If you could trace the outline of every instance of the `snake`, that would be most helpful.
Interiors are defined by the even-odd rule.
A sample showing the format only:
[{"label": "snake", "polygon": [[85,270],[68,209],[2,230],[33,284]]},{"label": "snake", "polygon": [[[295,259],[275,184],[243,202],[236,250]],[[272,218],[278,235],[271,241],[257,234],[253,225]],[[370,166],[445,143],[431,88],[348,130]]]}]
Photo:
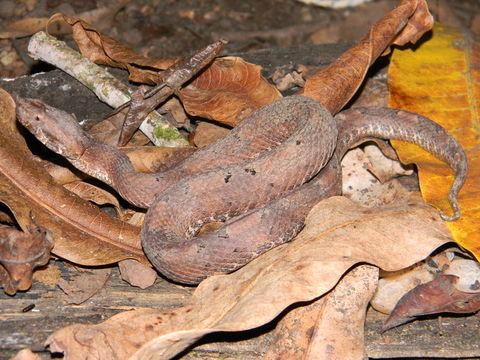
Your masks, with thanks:
[{"label": "snake", "polygon": [[[96,141],[85,132],[71,115],[37,100],[15,97],[18,120],[43,143],[52,150],[63,156],[80,170],[108,184],[133,205],[148,209],[141,230],[141,243],[147,258],[162,275],[178,283],[193,285],[212,275],[232,272],[269,250],[294,238],[302,228],[307,214],[322,199],[341,194],[341,160],[347,150],[371,139],[398,139],[416,144],[448,164],[454,171],[455,179],[449,193],[449,200],[454,214],[449,216],[441,212],[442,218],[449,221],[458,220],[460,213],[457,196],[467,176],[467,157],[461,145],[442,127],[426,117],[397,109],[369,107],[344,110],[334,116],[318,102],[306,96],[292,95],[277,100],[258,109],[222,138],[196,152],[171,168],[157,173],[142,173],[135,171],[128,157],[116,148]],[[209,232],[199,231],[206,223],[219,222],[221,226]]]}]

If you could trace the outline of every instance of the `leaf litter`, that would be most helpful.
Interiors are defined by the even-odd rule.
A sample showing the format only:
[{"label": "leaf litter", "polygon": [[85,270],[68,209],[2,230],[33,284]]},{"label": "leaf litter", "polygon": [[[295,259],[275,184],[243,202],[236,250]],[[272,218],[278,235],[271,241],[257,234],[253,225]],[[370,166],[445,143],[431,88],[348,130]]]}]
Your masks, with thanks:
[{"label": "leaf litter", "polygon": [[[269,266],[269,254],[273,256],[288,246],[282,246],[273,250],[254,261],[232,275],[213,277],[203,282],[198,288],[192,301],[193,305],[181,308],[169,315],[162,314],[162,321],[166,320],[167,324],[158,322],[154,324],[145,321],[144,315],[147,317],[155,314],[155,310],[145,310],[145,313],[135,313],[136,321],[129,317],[129,313],[119,315],[98,326],[86,327],[74,325],[61,331],[49,339],[52,350],[60,350],[65,351],[65,355],[72,359],[82,359],[86,356],[93,355],[88,351],[94,351],[96,355],[102,353],[102,358],[108,359],[108,356],[118,356],[125,358],[133,354],[136,350],[137,344],[151,340],[148,344],[131,358],[165,358],[177,353],[200,337],[209,332],[218,330],[231,331],[243,330],[260,325],[271,320],[290,304],[299,301],[307,301],[323,295],[332,288],[345,271],[353,265],[359,262],[368,262],[390,271],[397,270],[413,264],[426,256],[437,247],[449,240],[449,234],[444,225],[433,210],[422,207],[421,200],[409,198],[406,204],[393,206],[399,206],[392,213],[388,207],[378,210],[381,214],[375,213],[375,210],[355,209],[361,214],[358,218],[354,216],[348,220],[342,220],[342,216],[352,215],[346,210],[337,213],[332,209],[341,209],[343,205],[331,205],[327,199],[324,203],[329,214],[333,214],[340,222],[339,224],[331,224],[322,230],[322,224],[312,219],[312,213],[307,220],[305,229],[281,256]],[[403,258],[398,262],[394,259],[382,259],[382,257],[391,257],[392,249],[383,249],[382,256],[378,253],[374,256],[357,244],[358,248],[352,249],[356,241],[363,245],[366,240],[356,240],[348,246],[346,240],[335,240],[335,256],[339,251],[346,255],[342,256],[349,259],[342,259],[340,269],[336,269],[332,277],[328,279],[327,285],[322,280],[320,285],[314,283],[302,266],[311,270],[315,270],[310,276],[322,273],[331,266],[328,258],[330,253],[319,251],[320,258],[309,258],[311,248],[307,254],[303,254],[306,260],[302,262],[297,262],[295,269],[291,269],[291,265],[284,265],[285,269],[281,269],[282,260],[292,258],[301,261],[290,253],[303,252],[298,247],[302,242],[302,237],[309,236],[316,238],[327,238],[331,244],[337,236],[360,232],[362,236],[368,233],[367,229],[362,228],[358,231],[356,226],[360,226],[360,224],[369,223],[369,227],[377,230],[374,235],[368,235],[373,239],[390,237],[390,241],[395,243],[395,251],[398,251],[399,242],[395,236],[402,237],[395,231],[396,227],[393,221],[400,214],[405,213],[412,218],[403,221],[407,224],[417,220],[421,222],[418,226],[422,226],[433,233],[418,235],[435,238],[418,246],[423,247],[418,251],[410,241],[406,240],[405,255],[414,253],[414,260],[410,257]],[[204,90],[199,85],[196,89],[193,85],[193,92],[196,97],[200,94],[200,101],[195,97],[191,97],[191,104],[199,103],[202,116],[220,121],[230,125],[234,125],[250,112],[263,105],[262,102],[269,103],[268,98],[264,98],[257,102],[253,100],[252,105],[238,102],[234,105],[229,104],[225,99],[216,97],[219,94],[211,94],[210,89]],[[136,344],[127,342],[124,348],[119,346],[114,350],[114,355],[103,352],[107,349],[101,347],[107,343],[110,347],[113,343],[119,345],[121,337],[125,342],[125,337],[133,326],[145,326],[149,330],[140,336]],[[420,1],[420,10],[401,36],[397,38],[397,43],[402,43],[405,39],[422,32],[421,28],[427,26],[422,21],[425,12],[424,3]],[[281,291],[270,289],[263,278],[266,277],[270,279],[273,275],[274,279],[285,278],[286,284],[281,284],[285,289],[295,284],[299,287],[295,294],[291,289],[288,293],[287,299],[279,299],[279,295],[283,295]],[[221,293],[222,288],[228,288],[225,284],[234,281],[240,276],[240,288],[232,292],[238,291],[233,301],[231,295]],[[96,345],[88,350],[78,343],[71,343],[69,336],[92,340]],[[221,120],[221,116],[215,115],[215,110],[220,103],[220,109],[229,109],[223,106],[231,106],[232,112],[227,112],[228,116]],[[387,235],[378,230],[382,227],[369,217],[385,219],[385,228],[388,228]],[[107,337],[97,342],[90,335],[86,335],[81,331],[101,333]],[[180,97],[185,107],[190,114],[195,114],[195,107],[188,108],[188,96]],[[244,274],[252,267],[260,262],[262,269],[265,265],[261,259],[267,264],[266,271],[257,269],[249,274]],[[209,295],[214,294],[214,292],[220,293],[220,300],[214,303],[208,303]],[[183,313],[186,315],[183,320],[172,325],[172,318]],[[115,325],[114,320],[120,320],[124,328],[114,332]],[[403,1],[402,4],[408,4],[405,11],[410,15],[413,11],[409,4],[414,2]],[[316,235],[309,234],[307,230],[311,231],[314,226],[320,233]],[[356,89],[347,90],[345,97],[350,97]],[[283,275],[269,273],[278,266],[281,268],[276,270]],[[356,206],[352,203],[343,206],[352,210]],[[257,305],[255,312],[250,311],[252,306],[249,301]],[[268,311],[265,307],[266,304],[272,305],[272,300],[274,307]],[[346,199],[334,198],[332,202],[336,201],[340,203]],[[367,67],[376,56],[367,59]],[[280,95],[271,90],[271,96],[276,97]],[[402,231],[406,233],[407,226],[403,224]],[[130,56],[128,52],[122,48],[121,52]],[[193,82],[200,80],[207,70]],[[318,262],[317,267],[307,261]],[[328,238],[329,233],[334,233],[334,238]],[[224,82],[228,87],[233,80]],[[200,308],[203,314],[199,314],[195,310]],[[253,78],[262,79],[259,73]],[[175,339],[176,343],[171,346],[171,339]],[[264,297],[259,296],[261,292],[265,292]],[[349,227],[350,223],[354,224],[353,229]],[[317,80],[313,79],[309,83],[312,84]],[[245,96],[249,99],[252,92]],[[113,42],[108,40],[109,44],[113,46]],[[234,70],[232,74],[242,71]],[[250,80],[246,89],[252,84]],[[220,280],[231,277],[224,282]],[[89,31],[93,31],[95,36],[95,30],[90,28]],[[205,308],[213,310],[205,312]],[[313,96],[320,97],[316,92]],[[377,52],[383,46],[378,46]],[[258,312],[258,317],[252,316]],[[194,93],[200,88],[201,92]],[[212,67],[220,60],[216,60]],[[159,335],[159,338],[150,340]],[[364,215],[368,220],[362,219]],[[322,249],[323,245],[317,245]],[[217,279],[219,284],[214,283]],[[265,299],[270,297],[269,302]],[[254,297],[261,297],[255,300]],[[207,80],[211,81],[214,77]]]}]

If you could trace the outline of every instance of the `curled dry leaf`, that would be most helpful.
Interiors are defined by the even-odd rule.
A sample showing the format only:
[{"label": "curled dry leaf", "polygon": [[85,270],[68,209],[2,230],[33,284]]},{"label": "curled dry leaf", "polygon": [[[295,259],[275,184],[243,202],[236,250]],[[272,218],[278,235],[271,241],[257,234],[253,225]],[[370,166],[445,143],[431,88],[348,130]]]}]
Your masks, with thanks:
[{"label": "curled dry leaf", "polygon": [[96,28],[81,19],[69,17],[63,14],[57,13],[50,18],[49,22],[62,21],[72,26],[74,40],[76,41],[82,55],[96,63],[126,69],[130,72],[130,81],[156,84],[160,79],[159,70],[165,69],[176,61],[176,59],[150,59],[140,55],[135,54],[131,49],[112,38],[99,32]]},{"label": "curled dry leaf", "polygon": [[280,322],[275,329],[271,346],[264,358],[266,360],[329,359],[347,359],[352,360],[357,359],[361,360],[365,358],[364,341],[364,327],[367,305],[376,287],[378,276],[378,268],[368,265],[360,265],[347,273],[330,293],[311,304],[297,308],[289,312]]},{"label": "curled dry leaf", "polygon": [[[240,331],[257,327],[272,320],[291,304],[314,299],[329,291],[347,269],[359,262],[370,263],[391,271],[407,267],[424,258],[439,246],[450,240],[447,228],[435,210],[425,205],[418,195],[409,195],[394,204],[378,209],[366,209],[343,197],[334,197],[319,203],[308,216],[305,228],[294,241],[271,250],[230,275],[213,276],[203,281],[196,290],[191,304],[168,312],[149,310],[139,310],[117,315],[97,326],[73,325],[55,333],[48,340],[52,350],[64,352],[70,360],[83,359],[102,350],[102,359],[127,358],[138,349],[137,345],[151,340],[130,359],[168,359],[211,331]],[[90,339],[81,343],[75,339]],[[89,343],[86,348],[82,344]]]},{"label": "curled dry leaf", "polygon": [[20,231],[14,228],[6,227],[0,227],[0,284],[8,295],[14,295],[19,290],[25,290],[29,289],[32,283],[32,275],[34,267],[43,266],[48,262],[53,245],[45,231],[38,229],[27,232]]},{"label": "curled dry leaf", "polygon": [[431,281],[438,274],[439,270],[438,268],[432,268],[429,262],[427,261],[417,264],[407,271],[402,271],[397,275],[390,276],[380,279],[378,285],[376,292],[370,303],[374,309],[385,314],[390,314],[401,297],[414,288],[419,285]]},{"label": "curled dry leaf", "polygon": [[[32,159],[32,155],[28,149],[15,121],[15,103],[6,91],[0,89],[0,122],[2,129],[0,140],[3,145],[0,149],[0,201],[6,204],[11,210],[21,228],[26,231],[31,229],[31,219],[46,229],[54,242],[54,247],[52,251],[55,255],[65,258],[73,262],[85,265],[98,265],[112,263],[127,258],[134,258],[147,263],[140,246],[139,235],[139,229],[111,217],[95,206],[73,194],[54,181],[47,172]],[[92,253],[89,249],[96,249]]]},{"label": "curled dry leaf", "polygon": [[254,111],[267,104],[282,97],[278,90],[261,76],[261,67],[247,62],[237,57],[226,57],[217,59],[199,76],[186,87],[179,92],[180,99],[189,115],[198,116],[217,121],[230,126],[234,126]]},{"label": "curled dry leaf", "polygon": [[437,277],[428,283],[422,284],[410,291],[402,297],[382,327],[383,331],[387,330],[414,319],[417,316],[434,314],[446,312],[451,313],[471,313],[480,310],[480,293],[469,293],[463,292],[457,289],[456,284],[458,280],[458,276],[443,274]]},{"label": "curled dry leaf", "polygon": [[369,67],[392,43],[402,45],[408,42],[415,42],[427,31],[433,26],[433,19],[429,12],[425,0],[402,0],[397,7],[385,15],[373,25],[367,35],[357,44],[351,48],[333,63],[308,79],[300,94],[311,97],[323,104],[332,114],[337,113],[350,99],[359,87]]}]

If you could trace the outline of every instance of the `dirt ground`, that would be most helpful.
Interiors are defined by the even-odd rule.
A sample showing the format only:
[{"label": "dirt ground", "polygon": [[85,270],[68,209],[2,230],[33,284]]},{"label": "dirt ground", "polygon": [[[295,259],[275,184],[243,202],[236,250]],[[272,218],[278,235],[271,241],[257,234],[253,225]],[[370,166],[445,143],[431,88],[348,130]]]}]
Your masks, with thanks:
[{"label": "dirt ground", "polygon": [[[398,0],[374,0],[355,7],[336,10],[309,5],[293,0],[243,1],[225,0],[198,1],[194,0],[158,0],[136,1],[114,0],[76,0],[67,2],[56,0],[0,0],[0,29],[4,29],[11,23],[22,19],[48,17],[58,11],[70,15],[91,13],[94,26],[146,56],[161,58],[186,55],[217,39],[225,39],[229,42],[222,53],[230,54],[271,47],[304,44],[324,44],[358,40],[373,22],[396,4]],[[428,0],[430,8],[436,19],[449,24],[468,28],[480,34],[480,2],[476,0]],[[40,70],[26,54],[27,38],[0,40],[0,77],[14,77]],[[68,34],[61,37],[68,39]]]}]

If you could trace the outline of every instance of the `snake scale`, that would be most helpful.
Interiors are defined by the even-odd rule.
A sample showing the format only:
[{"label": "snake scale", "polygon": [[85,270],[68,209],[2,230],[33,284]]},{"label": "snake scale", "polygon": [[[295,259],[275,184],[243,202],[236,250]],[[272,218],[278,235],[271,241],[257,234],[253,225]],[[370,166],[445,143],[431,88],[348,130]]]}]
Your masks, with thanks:
[{"label": "snake scale", "polygon": [[[134,205],[148,209],[141,231],[142,245],[147,256],[157,270],[170,279],[184,284],[195,284],[213,274],[230,272],[244,265],[262,253],[291,239],[299,232],[310,209],[321,199],[341,193],[341,169],[338,163],[348,149],[371,138],[398,139],[415,143],[449,164],[456,174],[449,197],[454,212],[453,216],[441,215],[445,220],[455,220],[460,216],[457,195],[465,179],[467,171],[466,155],[459,143],[439,125],[422,116],[398,110],[383,108],[361,108],[346,110],[333,117],[324,107],[314,100],[303,96],[284,97],[257,110],[224,137],[202,149],[167,171],[150,174],[136,172],[127,157],[115,148],[95,141],[79,127],[76,120],[66,113],[33,99],[23,99],[17,96],[17,117],[35,136],[52,150],[64,156],[78,169],[111,185],[121,196]],[[205,234],[197,235],[198,230],[205,224],[214,221],[224,222],[223,226]]]}]

